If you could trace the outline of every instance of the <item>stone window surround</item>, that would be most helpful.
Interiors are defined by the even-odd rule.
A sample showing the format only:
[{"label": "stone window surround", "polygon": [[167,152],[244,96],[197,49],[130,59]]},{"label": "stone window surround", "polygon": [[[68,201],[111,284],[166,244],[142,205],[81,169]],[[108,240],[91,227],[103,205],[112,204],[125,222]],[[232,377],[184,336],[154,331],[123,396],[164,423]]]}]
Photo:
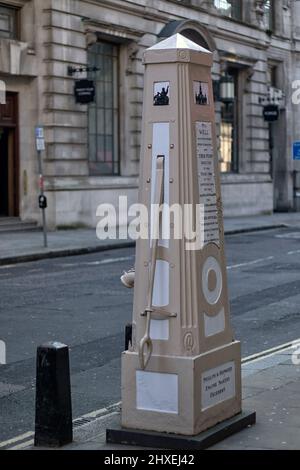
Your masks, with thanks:
[{"label": "stone window surround", "polygon": [[[37,68],[35,59],[36,53],[34,41],[34,28],[27,28],[26,35],[24,32],[22,17],[23,13],[23,7],[31,4],[32,0],[1,0],[0,4],[5,7],[17,9],[17,34],[16,38],[10,38],[0,37],[0,48],[3,49],[2,58],[4,62],[2,64],[2,72],[6,74],[11,74],[11,73],[19,75],[36,77]],[[15,57],[9,57],[13,48],[15,54],[19,57],[17,68],[14,67],[13,73],[9,64],[10,63],[15,62]],[[23,65],[21,68],[21,57],[22,56]],[[31,56],[30,59],[26,59],[26,56]],[[34,21],[33,16],[30,21]]]},{"label": "stone window surround", "polygon": [[243,181],[245,173],[247,175],[247,167],[249,162],[245,161],[246,157],[244,150],[247,146],[246,134],[247,118],[244,112],[244,96],[247,91],[248,84],[250,83],[254,65],[255,65],[255,61],[249,59],[249,58],[227,54],[223,51],[219,51],[220,63],[220,69],[225,72],[227,68],[231,67],[238,70],[238,105],[239,127],[238,145],[237,149],[238,159],[238,172],[232,172],[222,173],[222,181],[227,182],[235,182],[240,180]]},{"label": "stone window surround", "polygon": [[[84,19],[83,23],[86,35],[87,48],[100,39],[115,43],[119,45],[119,78],[125,77],[126,81],[128,78],[127,68],[125,56],[129,56],[133,45],[137,45],[141,38],[144,36],[145,32],[122,25],[112,25],[106,22],[98,20]],[[125,135],[126,133],[125,124],[126,126],[125,119],[120,119],[119,126],[119,142],[120,176],[116,178],[124,177],[122,178],[130,177],[132,173],[127,174],[126,168],[130,166],[130,153]],[[124,114],[124,110],[128,108],[129,104],[124,97],[120,97],[119,102],[120,115]],[[99,179],[109,180],[113,184],[110,186],[114,187],[114,176],[100,176]],[[121,144],[125,142],[125,146]]]},{"label": "stone window surround", "polygon": [[[114,43],[101,41],[99,40],[88,49],[88,63],[89,67],[98,66],[98,60],[105,61],[104,69],[97,74],[93,74],[90,78],[94,80],[94,84],[96,88],[96,96],[93,105],[88,106],[88,150],[89,172],[91,176],[118,176],[120,173],[119,130],[119,46]],[[99,148],[99,140],[102,141],[101,151],[104,153],[100,159],[98,154]],[[95,126],[93,132],[90,126],[91,115]],[[107,161],[107,151],[111,155],[109,161]],[[109,70],[104,70],[108,65]],[[96,46],[100,45],[100,49]],[[110,61],[107,62],[109,56]],[[103,44],[105,48],[103,51]],[[106,78],[104,82],[104,75]],[[112,86],[110,90],[110,83]]]},{"label": "stone window surround", "polygon": [[3,39],[10,40],[22,40],[21,35],[21,11],[24,6],[32,0],[1,0],[0,5],[4,7],[15,9],[17,12],[16,38],[2,38],[1,36],[2,41]]}]

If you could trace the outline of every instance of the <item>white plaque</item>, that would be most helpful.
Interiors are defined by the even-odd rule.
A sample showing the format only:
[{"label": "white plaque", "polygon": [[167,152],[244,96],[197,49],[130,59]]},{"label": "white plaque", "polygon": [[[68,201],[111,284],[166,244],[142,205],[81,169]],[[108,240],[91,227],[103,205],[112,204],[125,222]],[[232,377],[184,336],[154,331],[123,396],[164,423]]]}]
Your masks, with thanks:
[{"label": "white plaque", "polygon": [[136,391],[137,403],[136,405],[138,410],[143,410],[154,411],[163,413],[178,414],[179,407],[178,402],[178,377],[176,374],[156,373],[152,372],[136,371]]},{"label": "white plaque", "polygon": [[[168,235],[170,223],[168,206],[170,201],[170,190],[169,186],[170,174],[169,162],[170,146],[170,124],[165,122],[153,123],[153,138],[152,161],[152,174],[151,197],[151,235],[152,231],[154,218],[154,212],[153,205],[155,201],[156,178],[157,156],[162,154],[164,157],[164,204],[165,204],[162,215],[162,234]],[[165,238],[163,236],[158,245],[169,249],[169,236]]]},{"label": "white plaque", "polygon": [[169,262],[162,260],[157,260],[156,265],[154,284],[153,293],[152,303],[153,307],[165,307],[169,305],[170,301],[170,267]]},{"label": "white plaque", "polygon": [[232,361],[207,371],[202,374],[202,388],[202,410],[212,407],[222,402],[235,397],[235,365],[233,361]]},{"label": "white plaque", "polygon": [[151,320],[150,331],[150,336],[152,340],[156,340],[167,341],[169,340],[169,321],[168,319],[166,320]]},{"label": "white plaque", "polygon": [[219,245],[220,243],[219,224],[217,206],[214,161],[214,155],[212,133],[212,123],[208,122],[196,122],[196,144],[198,168],[198,179],[200,199],[200,204],[203,204],[205,209],[204,232],[204,244],[214,242]]},{"label": "white plaque", "polygon": [[204,319],[205,337],[210,337],[218,334],[223,332],[225,329],[225,311],[223,307],[220,312],[216,315],[214,316],[210,316],[205,313],[204,314]]},{"label": "white plaque", "polygon": [[198,137],[203,139],[208,140],[212,139],[212,126],[210,122],[198,122],[197,125],[197,129]]}]

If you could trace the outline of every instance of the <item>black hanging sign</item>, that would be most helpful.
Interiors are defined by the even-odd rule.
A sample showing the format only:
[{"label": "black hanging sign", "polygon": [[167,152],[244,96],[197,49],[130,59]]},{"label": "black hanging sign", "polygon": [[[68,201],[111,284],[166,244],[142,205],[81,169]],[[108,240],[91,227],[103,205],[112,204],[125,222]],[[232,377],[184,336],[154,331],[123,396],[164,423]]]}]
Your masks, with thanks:
[{"label": "black hanging sign", "polygon": [[264,105],[263,112],[264,120],[267,122],[273,122],[278,120],[279,116],[279,109],[278,105],[270,104],[265,106]]},{"label": "black hanging sign", "polygon": [[80,80],[76,80],[74,89],[75,93],[76,103],[83,104],[88,104],[94,102],[95,96],[95,86],[93,80],[82,79]]}]

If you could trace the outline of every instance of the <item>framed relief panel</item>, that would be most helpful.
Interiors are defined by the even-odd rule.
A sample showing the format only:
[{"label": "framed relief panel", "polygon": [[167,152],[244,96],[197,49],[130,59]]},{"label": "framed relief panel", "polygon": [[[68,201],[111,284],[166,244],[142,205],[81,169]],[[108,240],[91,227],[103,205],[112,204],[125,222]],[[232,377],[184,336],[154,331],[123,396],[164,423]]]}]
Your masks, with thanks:
[{"label": "framed relief panel", "polygon": [[194,81],[193,84],[194,98],[195,104],[205,106],[210,104],[208,83],[198,81]]},{"label": "framed relief panel", "polygon": [[153,100],[154,106],[168,106],[170,102],[170,82],[158,82],[154,83],[154,95]]}]

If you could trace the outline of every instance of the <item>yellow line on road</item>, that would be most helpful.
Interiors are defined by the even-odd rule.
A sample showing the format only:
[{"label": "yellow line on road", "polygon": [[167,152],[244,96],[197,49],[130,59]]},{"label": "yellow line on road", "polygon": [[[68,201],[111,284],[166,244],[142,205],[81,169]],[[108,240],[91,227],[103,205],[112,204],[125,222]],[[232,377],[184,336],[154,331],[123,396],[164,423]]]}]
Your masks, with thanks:
[{"label": "yellow line on road", "polygon": [[23,434],[10,439],[6,441],[0,443],[0,448],[8,446],[8,445],[16,443],[33,436],[35,434],[32,432],[27,432]]},{"label": "yellow line on road", "polygon": [[32,438],[32,440],[24,442],[13,447],[11,447],[7,450],[20,450],[30,447],[34,445],[34,441]]}]

